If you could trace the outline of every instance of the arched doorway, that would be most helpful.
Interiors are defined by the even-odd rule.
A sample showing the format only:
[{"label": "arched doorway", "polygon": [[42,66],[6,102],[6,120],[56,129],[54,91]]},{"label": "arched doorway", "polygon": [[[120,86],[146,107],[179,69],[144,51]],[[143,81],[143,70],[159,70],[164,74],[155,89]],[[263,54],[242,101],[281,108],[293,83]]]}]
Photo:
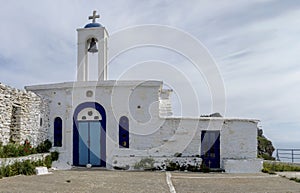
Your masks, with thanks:
[{"label": "arched doorway", "polygon": [[78,166],[84,166],[87,164],[91,164],[94,166],[99,166],[106,167],[106,115],[105,110],[100,104],[92,102],[87,102],[81,104],[75,109],[73,117],[73,165]]}]

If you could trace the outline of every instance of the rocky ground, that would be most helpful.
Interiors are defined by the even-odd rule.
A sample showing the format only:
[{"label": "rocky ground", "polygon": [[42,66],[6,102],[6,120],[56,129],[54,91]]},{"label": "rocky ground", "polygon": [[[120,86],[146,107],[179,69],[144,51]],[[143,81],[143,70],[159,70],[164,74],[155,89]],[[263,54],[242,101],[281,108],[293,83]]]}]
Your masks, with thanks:
[{"label": "rocky ground", "polygon": [[167,182],[167,172],[131,172],[96,170],[84,170],[54,171],[53,174],[39,176],[19,176],[0,179],[0,192],[82,192],[127,193],[140,193],[145,192],[150,193],[171,192],[170,187],[174,186],[176,193],[201,192],[226,192],[230,193],[237,192],[254,192],[258,193],[269,192],[279,193],[290,192],[300,192],[300,183],[298,183],[276,175],[260,174],[204,174],[196,173],[174,172],[169,173],[171,184]]}]

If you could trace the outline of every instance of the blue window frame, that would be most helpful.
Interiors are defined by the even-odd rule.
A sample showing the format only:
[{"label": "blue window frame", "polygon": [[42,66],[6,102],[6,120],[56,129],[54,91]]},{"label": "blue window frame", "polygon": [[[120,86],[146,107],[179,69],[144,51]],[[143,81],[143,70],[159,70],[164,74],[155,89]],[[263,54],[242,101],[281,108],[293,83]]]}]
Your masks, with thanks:
[{"label": "blue window frame", "polygon": [[129,121],[127,117],[126,116],[122,116],[119,121],[119,147],[122,148],[129,148]]},{"label": "blue window frame", "polygon": [[63,130],[62,125],[62,119],[60,117],[56,117],[54,120],[54,146],[57,147],[62,147],[62,128]]}]

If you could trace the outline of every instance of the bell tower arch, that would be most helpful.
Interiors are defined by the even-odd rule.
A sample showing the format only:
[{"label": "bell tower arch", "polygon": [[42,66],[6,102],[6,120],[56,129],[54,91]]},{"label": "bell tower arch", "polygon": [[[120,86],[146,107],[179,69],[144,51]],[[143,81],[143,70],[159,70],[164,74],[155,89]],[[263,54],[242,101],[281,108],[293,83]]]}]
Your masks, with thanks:
[{"label": "bell tower arch", "polygon": [[77,69],[77,81],[89,81],[89,67],[90,69],[88,53],[98,54],[98,80],[107,80],[107,45],[108,33],[106,29],[100,24],[96,22],[96,18],[100,18],[100,15],[96,15],[96,11],[93,11],[93,15],[88,17],[92,19],[92,23],[87,24],[84,28],[77,29],[78,36],[78,40]]}]

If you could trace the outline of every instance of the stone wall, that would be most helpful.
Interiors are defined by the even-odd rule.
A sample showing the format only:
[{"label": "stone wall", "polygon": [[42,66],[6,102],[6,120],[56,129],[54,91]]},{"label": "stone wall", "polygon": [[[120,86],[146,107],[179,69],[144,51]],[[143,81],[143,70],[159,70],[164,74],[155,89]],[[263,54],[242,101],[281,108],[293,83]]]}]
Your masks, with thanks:
[{"label": "stone wall", "polygon": [[23,162],[27,160],[34,161],[45,160],[46,156],[50,156],[52,154],[48,153],[43,153],[39,154],[34,154],[26,156],[10,158],[0,158],[0,166],[4,167],[10,165],[12,165],[17,162]]},{"label": "stone wall", "polygon": [[16,89],[5,85],[0,82],[0,142],[4,145],[11,141],[18,143],[23,143],[26,139],[30,141],[33,146],[37,146],[41,142],[47,139],[47,137],[49,126],[49,111],[48,102],[35,94],[34,93]]}]

